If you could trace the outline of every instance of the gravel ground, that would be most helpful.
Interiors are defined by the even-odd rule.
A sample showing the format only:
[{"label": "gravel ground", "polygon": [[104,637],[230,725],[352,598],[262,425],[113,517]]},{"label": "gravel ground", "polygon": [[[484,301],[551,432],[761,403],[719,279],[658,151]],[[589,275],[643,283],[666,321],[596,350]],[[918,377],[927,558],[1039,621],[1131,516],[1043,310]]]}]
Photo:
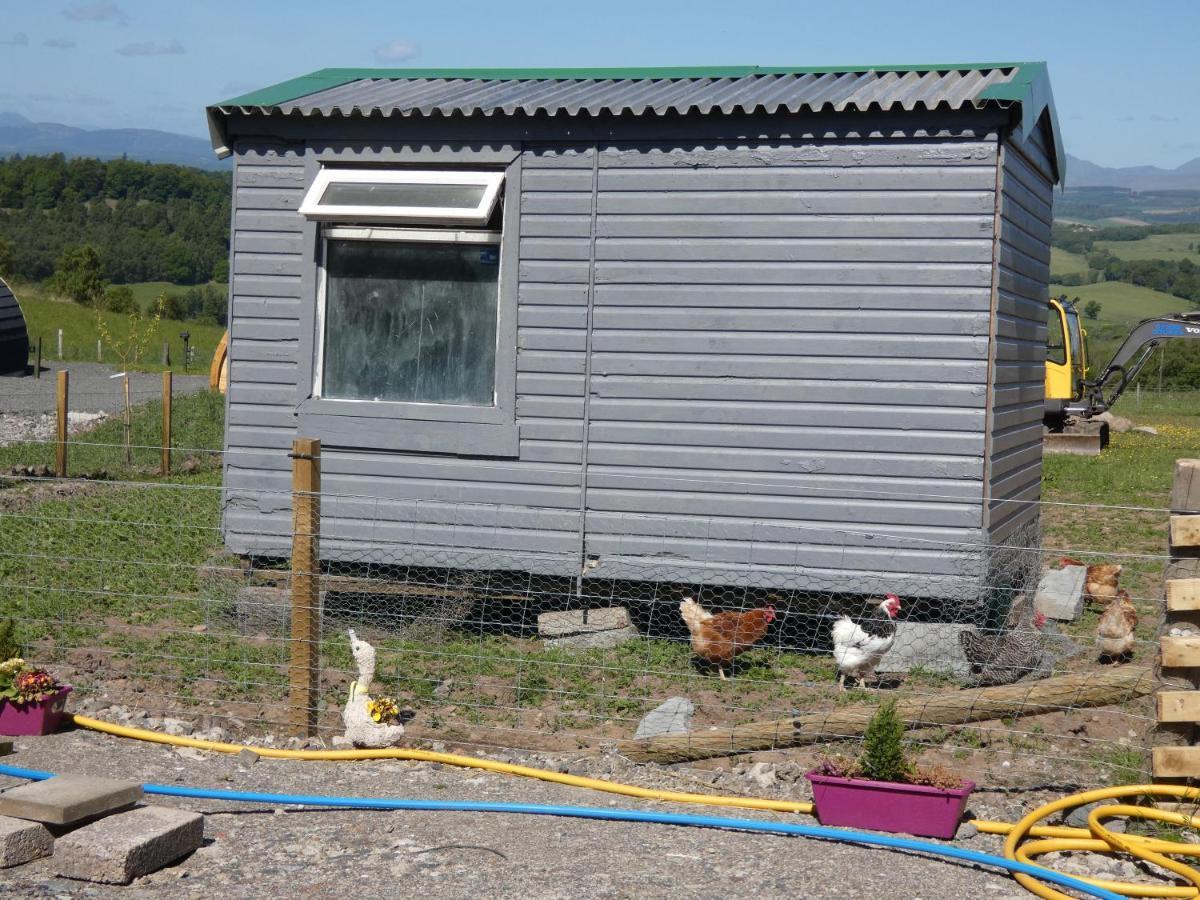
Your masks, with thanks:
[{"label": "gravel ground", "polygon": [[[122,407],[120,380],[110,377],[121,370],[113,366],[95,362],[43,362],[42,378],[38,379],[31,376],[0,378],[0,413],[53,413],[55,406],[57,371],[66,368],[70,374],[70,407],[73,411],[102,412],[114,413]],[[137,372],[131,375],[131,393],[135,401],[161,397],[162,376],[158,373]],[[204,372],[196,374],[174,374],[173,391],[182,394],[196,393],[208,387],[208,375]]]},{"label": "gravel ground", "polygon": [[[632,897],[970,897],[1021,898],[1029,896],[1005,874],[918,856],[808,840],[701,829],[498,814],[286,810],[220,802],[152,798],[152,802],[198,810],[207,815],[204,846],[182,862],[122,888],[55,878],[52,859],[32,863],[0,874],[0,894],[28,897],[218,897],[227,898],[365,896],[455,898],[469,895],[522,898]],[[146,744],[78,730],[41,738],[16,738],[15,753],[0,762],[30,768],[233,790],[518,802],[652,809],[813,823],[810,817],[645,802],[536,781],[433,764],[400,761],[312,762],[261,759],[248,763],[231,756]],[[613,779],[694,791],[704,787],[659,767],[635,767],[617,758],[563,761],[571,771],[612,772]],[[973,805],[977,815],[1018,813],[1022,798],[1002,798]],[[780,782],[764,792],[748,779],[740,786],[743,793],[802,795],[801,787]],[[999,850],[999,840],[978,834],[963,845],[989,853]],[[508,759],[544,766],[552,760],[509,755]],[[22,783],[0,775],[0,789]]]}]

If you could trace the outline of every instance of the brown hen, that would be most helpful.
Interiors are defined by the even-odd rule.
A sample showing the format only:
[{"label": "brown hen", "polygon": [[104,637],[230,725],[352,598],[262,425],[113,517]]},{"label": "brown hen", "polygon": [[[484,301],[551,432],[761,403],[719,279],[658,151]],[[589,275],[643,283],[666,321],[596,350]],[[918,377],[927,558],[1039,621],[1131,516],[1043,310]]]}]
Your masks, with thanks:
[{"label": "brown hen", "polygon": [[699,657],[717,667],[721,680],[726,678],[724,668],[730,665],[734,657],[748,649],[765,636],[769,625],[775,619],[775,608],[771,606],[740,612],[725,612],[714,614],[704,610],[692,597],[686,597],[680,604],[680,612],[689,629],[693,651]]}]

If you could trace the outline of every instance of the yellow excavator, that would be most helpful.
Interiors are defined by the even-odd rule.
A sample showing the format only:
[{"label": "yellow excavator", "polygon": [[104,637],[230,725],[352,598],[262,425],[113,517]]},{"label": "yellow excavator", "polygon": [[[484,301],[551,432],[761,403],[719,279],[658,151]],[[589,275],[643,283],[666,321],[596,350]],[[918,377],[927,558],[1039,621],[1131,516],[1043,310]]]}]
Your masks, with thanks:
[{"label": "yellow excavator", "polygon": [[1170,314],[1143,320],[1133,327],[1099,377],[1090,380],[1086,331],[1072,302],[1063,296],[1048,300],[1048,339],[1045,369],[1045,450],[1085,454],[1099,453],[1108,442],[1109,430],[1107,423],[1094,418],[1109,410],[1125,390],[1136,378],[1159,344],[1175,338],[1200,338],[1200,312]]}]

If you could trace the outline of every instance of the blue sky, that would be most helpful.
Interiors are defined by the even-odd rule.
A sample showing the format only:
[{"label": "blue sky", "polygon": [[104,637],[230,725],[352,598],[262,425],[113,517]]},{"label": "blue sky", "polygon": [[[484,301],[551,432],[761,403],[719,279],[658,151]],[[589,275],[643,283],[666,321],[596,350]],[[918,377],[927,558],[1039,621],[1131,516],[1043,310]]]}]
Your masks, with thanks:
[{"label": "blue sky", "polygon": [[327,66],[582,66],[751,64],[798,66],[1048,60],[1068,153],[1105,165],[1153,164],[1172,167],[1200,155],[1200,3],[1190,0],[1065,2],[1013,0],[990,4],[866,0],[837,4],[766,0],[751,3],[606,0],[591,4],[529,0],[499,2],[425,2],[209,0],[189,4],[170,0],[0,0],[0,110],[85,127],[150,127],[205,136],[203,106],[223,98]]}]

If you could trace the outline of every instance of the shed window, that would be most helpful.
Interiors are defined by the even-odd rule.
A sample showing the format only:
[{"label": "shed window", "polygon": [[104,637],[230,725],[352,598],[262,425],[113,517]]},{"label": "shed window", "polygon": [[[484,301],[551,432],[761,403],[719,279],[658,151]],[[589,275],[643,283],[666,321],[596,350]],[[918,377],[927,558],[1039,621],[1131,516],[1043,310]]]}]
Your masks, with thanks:
[{"label": "shed window", "polygon": [[402,230],[362,229],[331,229],[326,233],[324,302],[320,365],[316,386],[319,396],[334,399],[494,406],[495,386],[500,236],[492,233],[416,234]]},{"label": "shed window", "polygon": [[501,172],[354,169],[322,168],[301,203],[300,212],[312,219],[348,222],[405,221],[436,224],[483,225],[488,222],[495,207],[503,177]]}]

